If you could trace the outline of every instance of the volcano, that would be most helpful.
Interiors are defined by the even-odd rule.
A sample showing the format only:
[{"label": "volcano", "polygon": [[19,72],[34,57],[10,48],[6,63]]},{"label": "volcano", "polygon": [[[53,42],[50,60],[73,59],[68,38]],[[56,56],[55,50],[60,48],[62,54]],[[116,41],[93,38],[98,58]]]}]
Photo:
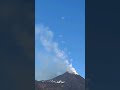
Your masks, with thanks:
[{"label": "volcano", "polygon": [[54,78],[49,80],[45,80],[39,81],[35,80],[35,90],[85,90],[85,79],[79,75],[77,74],[66,72],[65,73]]}]

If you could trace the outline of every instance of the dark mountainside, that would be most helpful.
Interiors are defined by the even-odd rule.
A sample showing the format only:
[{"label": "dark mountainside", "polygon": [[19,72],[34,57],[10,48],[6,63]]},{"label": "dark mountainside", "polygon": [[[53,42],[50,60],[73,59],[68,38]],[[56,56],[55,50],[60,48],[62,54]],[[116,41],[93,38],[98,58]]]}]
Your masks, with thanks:
[{"label": "dark mountainside", "polygon": [[72,74],[68,72],[65,73],[56,77],[52,79],[48,80],[36,81],[35,79],[35,90],[85,90],[85,79],[83,78],[79,75]]}]

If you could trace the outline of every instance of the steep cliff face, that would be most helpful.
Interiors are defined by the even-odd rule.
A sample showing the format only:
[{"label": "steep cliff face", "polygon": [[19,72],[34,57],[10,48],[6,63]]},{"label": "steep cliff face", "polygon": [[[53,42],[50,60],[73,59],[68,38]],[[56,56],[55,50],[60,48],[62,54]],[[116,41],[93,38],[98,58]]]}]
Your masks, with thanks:
[{"label": "steep cliff face", "polygon": [[79,75],[74,74],[67,72],[54,78],[49,80],[39,81],[35,81],[35,87],[36,89],[34,90],[85,90],[85,79],[83,78]]}]

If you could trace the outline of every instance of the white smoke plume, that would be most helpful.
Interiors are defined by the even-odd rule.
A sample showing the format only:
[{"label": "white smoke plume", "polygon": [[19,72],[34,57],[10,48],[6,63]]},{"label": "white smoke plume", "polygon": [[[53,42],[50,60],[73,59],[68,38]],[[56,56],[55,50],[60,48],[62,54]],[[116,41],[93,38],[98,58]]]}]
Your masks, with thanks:
[{"label": "white smoke plume", "polygon": [[67,71],[70,73],[78,74],[75,69],[76,68],[73,68],[72,64],[69,63],[69,59],[65,51],[61,49],[60,48],[58,43],[56,42],[55,42],[54,38],[54,34],[49,28],[44,26],[45,25],[36,25],[35,28],[35,37],[36,41],[35,43],[36,45],[39,41],[39,44],[44,48],[37,51],[40,51],[36,53],[37,58],[38,57],[37,59],[39,59],[39,62],[36,63],[39,65],[41,65],[39,69],[36,68],[35,73],[35,78],[38,80],[45,80],[53,78],[56,76],[61,74]]}]

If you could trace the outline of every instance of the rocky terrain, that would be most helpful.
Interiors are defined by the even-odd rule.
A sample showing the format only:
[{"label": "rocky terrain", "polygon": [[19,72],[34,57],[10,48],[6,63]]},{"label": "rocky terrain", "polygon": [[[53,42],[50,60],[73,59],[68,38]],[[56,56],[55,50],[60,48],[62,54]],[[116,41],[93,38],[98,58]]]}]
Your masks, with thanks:
[{"label": "rocky terrain", "polygon": [[85,79],[79,75],[70,73],[69,72],[65,72],[65,73],[56,77],[52,79],[48,80],[36,81],[35,79],[35,90],[85,90]]}]

